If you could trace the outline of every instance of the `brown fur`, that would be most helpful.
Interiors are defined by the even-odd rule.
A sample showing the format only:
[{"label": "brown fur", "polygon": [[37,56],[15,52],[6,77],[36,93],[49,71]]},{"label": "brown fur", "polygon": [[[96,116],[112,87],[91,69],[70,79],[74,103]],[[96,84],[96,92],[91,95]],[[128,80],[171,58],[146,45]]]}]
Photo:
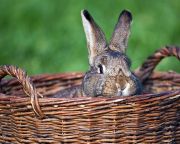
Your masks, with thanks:
[{"label": "brown fur", "polygon": [[140,82],[136,76],[131,72],[130,67],[131,63],[129,59],[125,53],[127,48],[128,39],[130,32],[130,25],[132,20],[132,16],[130,12],[126,10],[122,11],[120,15],[111,39],[109,45],[107,42],[104,34],[100,28],[95,22],[87,10],[83,10],[81,13],[84,28],[87,40],[87,45],[89,54],[89,58],[90,70],[86,73],[82,82],[82,86],[65,90],[62,92],[59,92],[56,96],[60,96],[68,94],[72,96],[79,94],[82,96],[123,96],[139,94],[142,90]]}]

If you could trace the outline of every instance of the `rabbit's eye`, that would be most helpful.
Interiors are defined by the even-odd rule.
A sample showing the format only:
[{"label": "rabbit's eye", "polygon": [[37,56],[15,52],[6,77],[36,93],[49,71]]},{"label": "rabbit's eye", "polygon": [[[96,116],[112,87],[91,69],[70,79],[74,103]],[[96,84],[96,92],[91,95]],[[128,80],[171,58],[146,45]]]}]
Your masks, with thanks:
[{"label": "rabbit's eye", "polygon": [[104,69],[105,69],[104,65],[99,64],[98,67],[98,72],[99,74],[103,74],[104,73]]}]

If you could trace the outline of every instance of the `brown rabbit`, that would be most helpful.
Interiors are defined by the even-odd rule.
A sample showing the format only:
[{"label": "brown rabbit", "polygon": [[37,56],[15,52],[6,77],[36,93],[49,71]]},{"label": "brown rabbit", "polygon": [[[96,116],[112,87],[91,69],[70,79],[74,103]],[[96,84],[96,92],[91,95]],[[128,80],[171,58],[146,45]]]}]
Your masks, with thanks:
[{"label": "brown rabbit", "polygon": [[104,34],[100,28],[95,22],[87,10],[82,10],[81,12],[82,20],[87,41],[87,45],[89,54],[89,59],[90,69],[85,75],[82,82],[82,85],[71,88],[66,89],[61,91],[54,95],[54,97],[65,97],[88,96],[95,96],[93,97],[102,96],[124,96],[140,94],[142,90],[141,84],[137,77],[131,72],[130,67],[131,63],[129,59],[126,54],[125,55],[129,36],[130,32],[130,25],[132,20],[132,16],[130,12],[126,10],[123,10],[120,15],[111,39],[109,45],[107,42]]}]

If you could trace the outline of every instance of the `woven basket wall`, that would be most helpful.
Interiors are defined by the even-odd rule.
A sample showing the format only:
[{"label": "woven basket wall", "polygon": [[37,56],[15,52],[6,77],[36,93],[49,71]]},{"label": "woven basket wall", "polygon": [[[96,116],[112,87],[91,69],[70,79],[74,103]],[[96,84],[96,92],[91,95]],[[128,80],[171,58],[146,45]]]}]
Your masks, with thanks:
[{"label": "woven basket wall", "polygon": [[80,84],[83,74],[79,73],[51,74],[45,74],[31,77],[31,81],[29,78],[21,69],[11,66],[2,66],[0,69],[0,75],[2,79],[5,75],[10,75],[17,78],[8,80],[4,79],[1,82],[0,107],[0,143],[7,144],[20,144],[24,143],[31,144],[40,143],[44,144],[73,143],[82,144],[86,143],[90,144],[135,143],[180,143],[180,74],[173,72],[152,72],[156,66],[165,56],[174,56],[180,60],[180,48],[176,47],[166,47],[159,50],[149,57],[143,65],[138,69],[135,72],[140,78],[143,83],[144,89],[144,94],[138,96],[118,97],[110,97],[112,98],[103,97],[91,98],[93,97],[73,98],[52,98],[51,96],[60,90],[69,87]]}]

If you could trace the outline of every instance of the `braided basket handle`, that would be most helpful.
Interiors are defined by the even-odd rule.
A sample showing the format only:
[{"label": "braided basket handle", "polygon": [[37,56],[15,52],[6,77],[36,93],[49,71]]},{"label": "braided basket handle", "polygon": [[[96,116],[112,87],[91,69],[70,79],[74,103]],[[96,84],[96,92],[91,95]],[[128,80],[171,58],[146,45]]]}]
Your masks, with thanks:
[{"label": "braided basket handle", "polygon": [[39,105],[38,98],[38,94],[32,82],[28,76],[27,76],[26,72],[21,69],[14,66],[10,66],[4,65],[5,66],[0,66],[0,79],[1,79],[7,75],[9,75],[13,77],[17,78],[17,80],[18,80],[20,84],[22,84],[24,92],[29,96],[30,96],[31,102],[32,107],[36,115],[41,118],[45,115],[43,114]]},{"label": "braided basket handle", "polygon": [[158,64],[163,58],[171,56],[175,56],[179,61],[180,59],[180,47],[172,46],[167,46],[165,47],[160,49],[156,51],[153,55],[148,57],[146,61],[142,64],[142,66],[135,71],[135,74],[139,77],[142,82],[144,82],[152,73],[155,68]]}]

